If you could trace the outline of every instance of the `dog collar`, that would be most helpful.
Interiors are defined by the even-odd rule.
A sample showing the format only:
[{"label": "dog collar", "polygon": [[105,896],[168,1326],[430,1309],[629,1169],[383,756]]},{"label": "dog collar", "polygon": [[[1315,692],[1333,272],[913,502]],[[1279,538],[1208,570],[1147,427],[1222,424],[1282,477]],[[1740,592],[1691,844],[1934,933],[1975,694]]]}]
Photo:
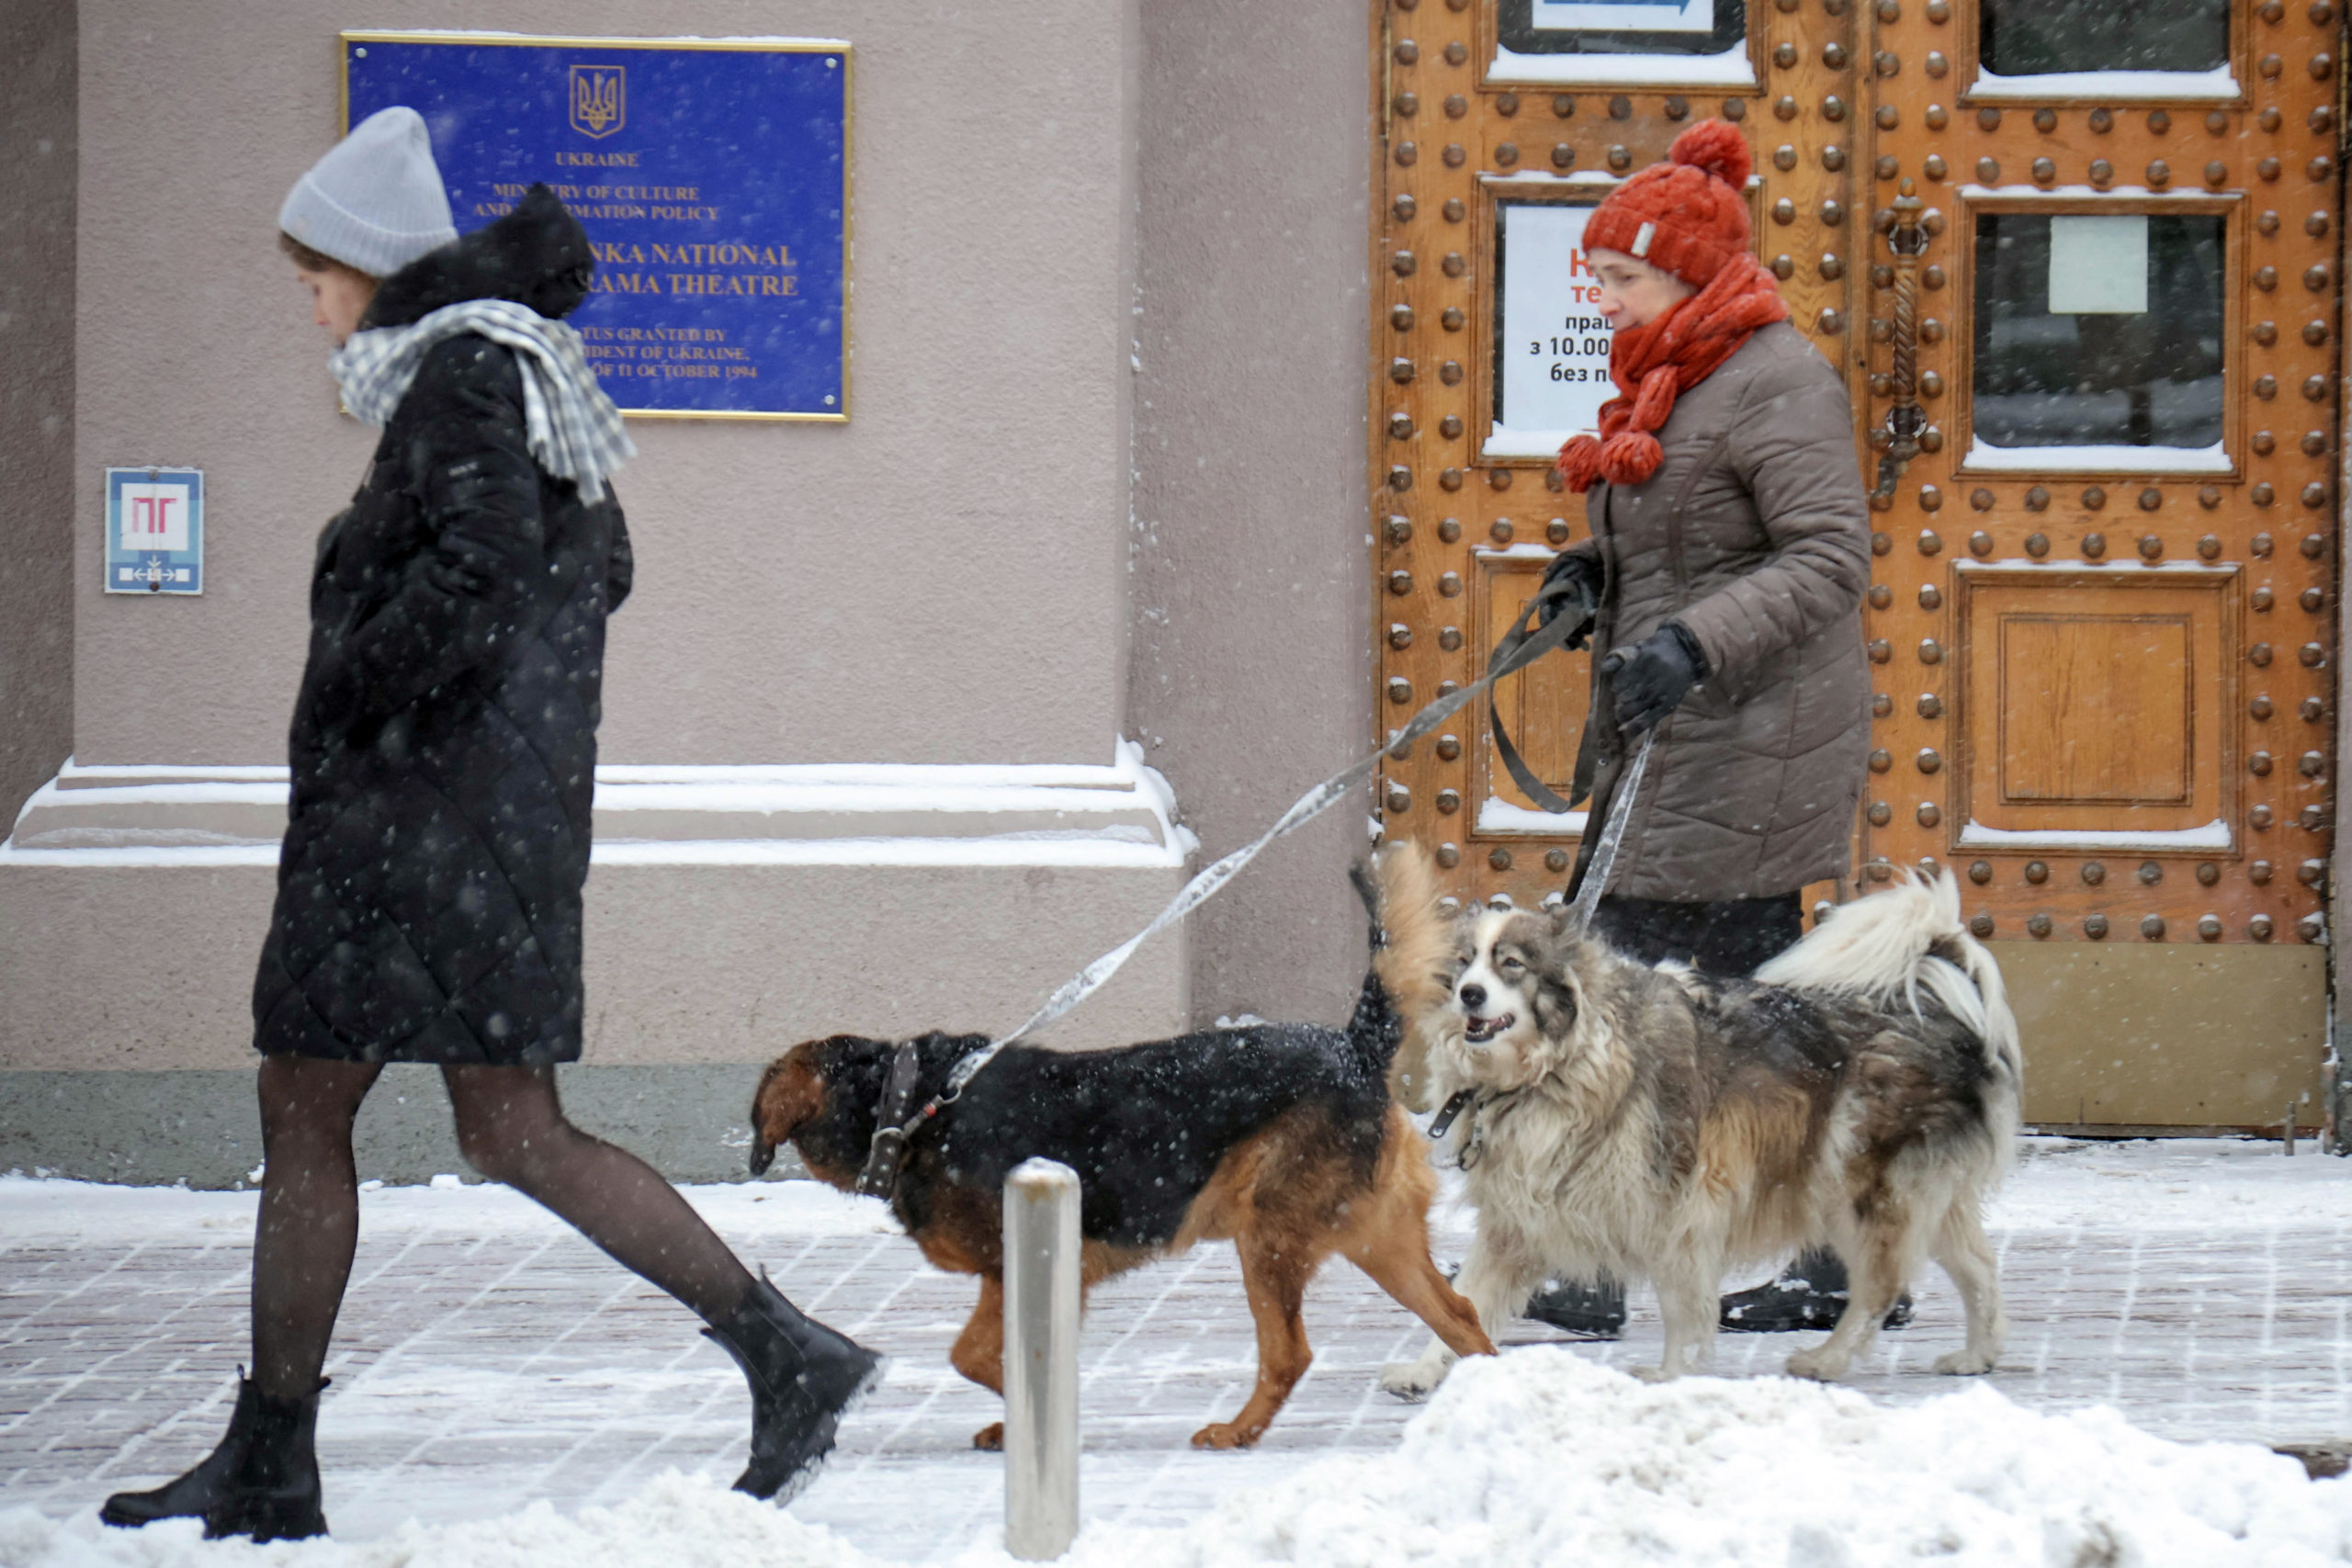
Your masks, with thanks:
[{"label": "dog collar", "polygon": [[1476,1092],[1474,1089],[1465,1089],[1457,1092],[1446,1101],[1430,1125],[1428,1135],[1434,1141],[1444,1137],[1459,1116],[1474,1099]]}]

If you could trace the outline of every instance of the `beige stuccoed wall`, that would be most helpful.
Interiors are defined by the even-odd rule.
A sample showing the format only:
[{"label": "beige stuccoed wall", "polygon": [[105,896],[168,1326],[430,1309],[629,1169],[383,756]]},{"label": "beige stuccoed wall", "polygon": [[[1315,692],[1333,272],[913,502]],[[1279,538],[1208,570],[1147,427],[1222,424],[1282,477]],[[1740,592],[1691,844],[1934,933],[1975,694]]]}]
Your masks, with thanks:
[{"label": "beige stuccoed wall", "polygon": [[[356,486],[374,436],[336,414],[322,339],[273,236],[284,190],[335,137],[340,27],[490,28],[529,34],[841,36],[855,47],[850,422],[844,426],[659,422],[633,426],[642,456],[620,479],[639,561],[637,592],[612,626],[602,753],[606,763],[1109,763],[1125,716],[1138,48],[1136,0],[1055,0],[1023,7],[913,4],[419,0],[364,15],[313,0],[115,0],[74,13],[67,0],[28,0],[50,30],[8,57],[5,135],[44,115],[66,122],[69,173],[48,197],[78,222],[33,289],[54,324],[72,458],[57,465],[52,619],[74,650],[37,683],[57,710],[55,752],[25,765],[28,790],[72,750],[82,764],[277,764],[305,646],[307,581],[316,531]],[[1165,902],[1186,874],[1170,858],[1114,869],[957,861],[933,865],[600,863],[588,883],[588,1056],[566,1082],[620,1134],[644,1134],[688,1175],[741,1174],[731,1132],[760,1065],[797,1037],[834,1031],[1004,1030]],[[252,1166],[248,991],[275,882],[266,863],[111,865],[96,857],[0,863],[0,1162],[147,1179],[233,1180]],[[125,462],[198,465],[209,479],[208,593],[194,600],[107,599],[96,576],[102,469]],[[1172,1032],[1188,1015],[1185,942],[1160,940],[1049,1043],[1086,1046]],[[426,1116],[383,1174],[433,1172],[455,1156]],[[22,95],[41,59],[64,85]]]},{"label": "beige stuccoed wall", "polygon": [[[1145,7],[1141,143],[1131,730],[1171,780],[1207,859],[1251,839],[1303,790],[1374,743],[1365,441],[1371,7],[1357,4],[1186,0]],[[1274,850],[1193,921],[1191,978],[1195,1016],[1345,1017],[1365,960],[1365,920],[1344,874],[1367,843],[1368,789]]]},{"label": "beige stuccoed wall", "polygon": [[96,526],[76,528],[74,747],[80,761],[277,762],[303,648],[311,541],[356,485],[372,436],[335,412],[322,339],[272,237],[284,190],[336,134],[339,28],[357,25],[594,34],[833,36],[855,43],[851,421],[845,427],[639,422],[641,457],[619,480],[639,551],[639,592],[613,626],[603,754],[611,761],[1107,761],[1125,701],[1128,241],[1133,133],[1131,6],[1077,0],[1001,7],[926,0],[878,9],[844,1],[413,1],[363,12],[321,0],[114,0],[82,8],[77,518],[96,518],[107,464],[200,465],[209,478],[208,593],[176,603],[107,597],[97,588]]},{"label": "beige stuccoed wall", "polygon": [[[333,137],[339,26],[491,27],[522,32],[837,35],[856,45],[852,422],[843,428],[639,423],[640,459],[620,479],[639,552],[639,592],[614,625],[603,748],[606,762],[1107,761],[1114,732],[1141,738],[1212,854],[1236,845],[1373,736],[1364,489],[1368,6],[1069,0],[1032,7],[523,0],[348,15],[310,0],[118,1],[83,17],[74,594],[75,750],[82,762],[276,763],[301,657],[311,541],[356,483],[372,437],[334,414],[323,346],[270,235],[283,189]],[[1142,924],[1184,871],[600,864],[589,884],[589,1052],[568,1093],[607,1096],[618,1134],[673,1126],[681,1171],[724,1172],[749,1074],[789,1039],[822,1030],[991,1029],[1014,1022],[1079,964]],[[0,882],[0,1159],[142,1179],[232,1180],[251,1163],[244,1001],[273,880],[263,866],[132,871],[17,863]],[[1343,874],[1365,840],[1361,800],[1270,855],[1183,931],[1158,940],[1057,1038],[1080,1046],[1145,1036],[1223,1012],[1341,1020],[1363,971],[1364,926]],[[95,587],[99,473],[108,462],[196,463],[209,475],[210,592],[195,602],[108,601]],[[380,1173],[448,1169],[419,1144]],[[761,557],[777,569],[752,588],[725,575]]]},{"label": "beige stuccoed wall", "polygon": [[73,0],[12,0],[0,6],[0,61],[6,89],[0,92],[0,546],[6,552],[0,571],[0,826],[14,817],[24,797],[53,773],[71,750],[73,672],[72,542],[75,159],[75,6]]}]

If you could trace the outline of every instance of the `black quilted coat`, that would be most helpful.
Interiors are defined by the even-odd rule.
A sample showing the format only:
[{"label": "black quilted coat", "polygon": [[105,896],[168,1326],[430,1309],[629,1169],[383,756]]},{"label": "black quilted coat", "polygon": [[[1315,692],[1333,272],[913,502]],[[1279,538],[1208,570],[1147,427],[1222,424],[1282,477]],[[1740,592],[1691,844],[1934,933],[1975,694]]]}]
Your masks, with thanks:
[{"label": "black quilted coat", "polygon": [[[292,801],[273,918],[253,998],[258,1050],[353,1061],[536,1066],[577,1058],[581,1048],[582,916],[605,619],[628,592],[632,561],[621,511],[609,493],[595,505],[537,468],[526,448],[522,379],[512,351],[469,333],[435,346],[388,425],[355,502],[322,531],[311,581],[310,652],[291,728]],[[559,318],[583,299],[592,260],[581,225],[542,187],[493,224],[422,259],[384,281],[363,326],[399,326],[467,298],[505,298]]]}]

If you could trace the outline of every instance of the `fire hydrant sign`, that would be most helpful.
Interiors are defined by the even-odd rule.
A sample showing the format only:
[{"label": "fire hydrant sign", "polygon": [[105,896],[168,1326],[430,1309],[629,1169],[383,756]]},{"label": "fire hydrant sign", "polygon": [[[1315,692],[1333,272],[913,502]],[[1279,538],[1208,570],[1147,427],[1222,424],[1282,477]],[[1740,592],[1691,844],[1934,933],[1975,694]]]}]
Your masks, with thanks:
[{"label": "fire hydrant sign", "polygon": [[203,591],[203,480],[200,469],[156,468],[110,468],[106,470],[106,512],[105,592],[117,593],[197,594]]},{"label": "fire hydrant sign", "polygon": [[1488,458],[1552,457],[1572,434],[1598,431],[1599,410],[1615,392],[1609,375],[1610,328],[1598,312],[1598,289],[1581,244],[1592,207],[1579,204],[1504,201],[1497,204],[1500,318],[1497,338],[1494,419],[1481,454]]},{"label": "fire hydrant sign", "polygon": [[389,106],[410,106],[424,118],[461,234],[505,215],[533,183],[547,183],[587,229],[596,260],[587,299],[569,317],[605,391],[624,412],[641,416],[837,421],[845,418],[851,49],[837,39],[540,39],[501,33],[344,33],[346,127]]}]

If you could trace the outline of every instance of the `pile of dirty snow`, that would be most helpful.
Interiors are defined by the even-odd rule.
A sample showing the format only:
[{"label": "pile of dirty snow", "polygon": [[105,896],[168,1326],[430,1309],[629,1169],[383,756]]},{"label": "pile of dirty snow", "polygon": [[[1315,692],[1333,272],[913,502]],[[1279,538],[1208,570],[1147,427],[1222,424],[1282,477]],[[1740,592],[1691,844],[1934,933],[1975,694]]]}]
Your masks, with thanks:
[{"label": "pile of dirty snow", "polygon": [[[1326,1460],[1281,1483],[1240,1492],[1181,1530],[1101,1527],[1083,1533],[1068,1560],[1076,1568],[1217,1568],[1260,1562],[1346,1568],[1397,1564],[1630,1564],[1839,1568],[1932,1559],[1962,1568],[2284,1567],[2352,1562],[2352,1480],[2309,1482],[2297,1463],[2253,1445],[2167,1443],[2103,1409],[2052,1416],[2028,1412],[1981,1384],[1908,1408],[1883,1407],[1851,1391],[1772,1379],[1646,1384],[1547,1346],[1463,1364],[1388,1455]],[[877,1562],[831,1533],[704,1483],[670,1474],[624,1506],[560,1517],[542,1503],[502,1520],[403,1530],[367,1545],[201,1543],[192,1523],[132,1534],[107,1531],[90,1516],[53,1522],[25,1507],[0,1514],[0,1564],[7,1568],[869,1568]],[[973,1545],[953,1562],[973,1568],[1009,1562],[993,1546]]]}]

